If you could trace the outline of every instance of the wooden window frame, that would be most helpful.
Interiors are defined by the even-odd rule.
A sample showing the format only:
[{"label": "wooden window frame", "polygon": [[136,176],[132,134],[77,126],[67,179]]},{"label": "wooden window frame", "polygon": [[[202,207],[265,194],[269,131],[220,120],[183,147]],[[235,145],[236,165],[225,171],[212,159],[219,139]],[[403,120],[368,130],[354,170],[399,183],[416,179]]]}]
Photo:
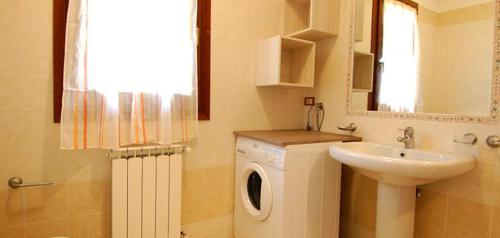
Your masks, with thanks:
[{"label": "wooden window frame", "polygon": [[64,65],[65,49],[65,40],[67,17],[68,8],[69,4],[69,0],[54,0],[53,3],[53,114],[53,118],[55,123],[59,123],[61,120],[61,112],[62,104],[63,86]]},{"label": "wooden window frame", "polygon": [[197,53],[198,59],[198,97],[198,120],[210,120],[210,93],[211,51],[211,0],[198,0],[197,23],[199,35],[198,55]]},{"label": "wooden window frame", "polygon": [[[198,75],[197,79],[198,91],[198,116],[199,120],[210,120],[210,57],[211,51],[210,47],[211,43],[211,0],[197,0],[198,5],[197,22],[199,41],[197,49],[197,69]],[[64,61],[65,53],[65,40],[67,17],[69,0],[54,0],[53,3],[53,105],[54,111],[53,118],[55,123],[61,122],[61,114],[63,87]]]},{"label": "wooden window frame", "polygon": [[[382,58],[383,40],[383,12],[384,0],[373,0],[372,13],[371,45],[371,53],[373,53],[375,57],[374,63],[373,86],[373,91],[368,94],[368,104],[367,109],[370,111],[378,111],[378,106],[377,95],[380,89],[380,83],[382,64],[381,66],[380,59]],[[410,0],[396,0],[414,8],[418,12],[419,4]]]}]

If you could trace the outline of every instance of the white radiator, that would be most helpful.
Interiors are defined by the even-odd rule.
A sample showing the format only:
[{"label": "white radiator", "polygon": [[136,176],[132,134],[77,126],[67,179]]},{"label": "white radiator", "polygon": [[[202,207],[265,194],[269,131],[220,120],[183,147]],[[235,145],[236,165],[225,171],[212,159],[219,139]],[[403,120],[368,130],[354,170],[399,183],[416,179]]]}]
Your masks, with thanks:
[{"label": "white radiator", "polygon": [[135,158],[127,159],[114,159],[112,165],[112,238],[181,238],[181,192],[182,154],[175,154],[173,155],[163,155],[156,157]]}]

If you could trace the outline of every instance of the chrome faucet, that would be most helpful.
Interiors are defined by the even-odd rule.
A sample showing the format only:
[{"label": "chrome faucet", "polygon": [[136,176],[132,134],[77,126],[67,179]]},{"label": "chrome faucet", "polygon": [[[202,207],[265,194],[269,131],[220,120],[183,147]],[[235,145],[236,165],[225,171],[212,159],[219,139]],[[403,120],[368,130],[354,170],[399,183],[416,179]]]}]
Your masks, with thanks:
[{"label": "chrome faucet", "polygon": [[408,149],[415,149],[415,135],[414,128],[410,127],[406,127],[405,129],[399,129],[403,131],[404,131],[404,137],[399,137],[398,136],[397,141],[400,142],[404,143],[405,148]]}]

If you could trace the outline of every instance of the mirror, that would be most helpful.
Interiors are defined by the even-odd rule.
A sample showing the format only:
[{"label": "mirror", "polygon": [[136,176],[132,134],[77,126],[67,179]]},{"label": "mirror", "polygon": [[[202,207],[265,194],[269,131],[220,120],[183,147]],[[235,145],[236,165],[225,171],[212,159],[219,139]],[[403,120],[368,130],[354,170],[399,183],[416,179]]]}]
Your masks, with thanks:
[{"label": "mirror", "polygon": [[493,0],[355,0],[353,71],[349,81],[351,87],[349,104],[351,111],[372,111],[402,113],[426,113],[477,116],[489,116],[493,112],[492,99],[492,85],[494,45],[495,4]]}]

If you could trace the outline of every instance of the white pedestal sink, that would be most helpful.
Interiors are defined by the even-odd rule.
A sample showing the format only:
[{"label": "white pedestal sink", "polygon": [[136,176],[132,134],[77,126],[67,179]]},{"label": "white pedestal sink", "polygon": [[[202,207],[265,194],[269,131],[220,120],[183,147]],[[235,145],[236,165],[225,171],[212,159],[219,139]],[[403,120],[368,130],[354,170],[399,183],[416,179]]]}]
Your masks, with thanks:
[{"label": "white pedestal sink", "polygon": [[472,170],[476,167],[474,157],[468,157],[436,153],[426,151],[405,149],[364,142],[353,142],[349,143],[336,143],[330,147],[329,151],[332,158],[352,167],[362,174],[378,181],[376,238],[413,238],[416,186],[433,182],[442,179],[453,177]]}]

